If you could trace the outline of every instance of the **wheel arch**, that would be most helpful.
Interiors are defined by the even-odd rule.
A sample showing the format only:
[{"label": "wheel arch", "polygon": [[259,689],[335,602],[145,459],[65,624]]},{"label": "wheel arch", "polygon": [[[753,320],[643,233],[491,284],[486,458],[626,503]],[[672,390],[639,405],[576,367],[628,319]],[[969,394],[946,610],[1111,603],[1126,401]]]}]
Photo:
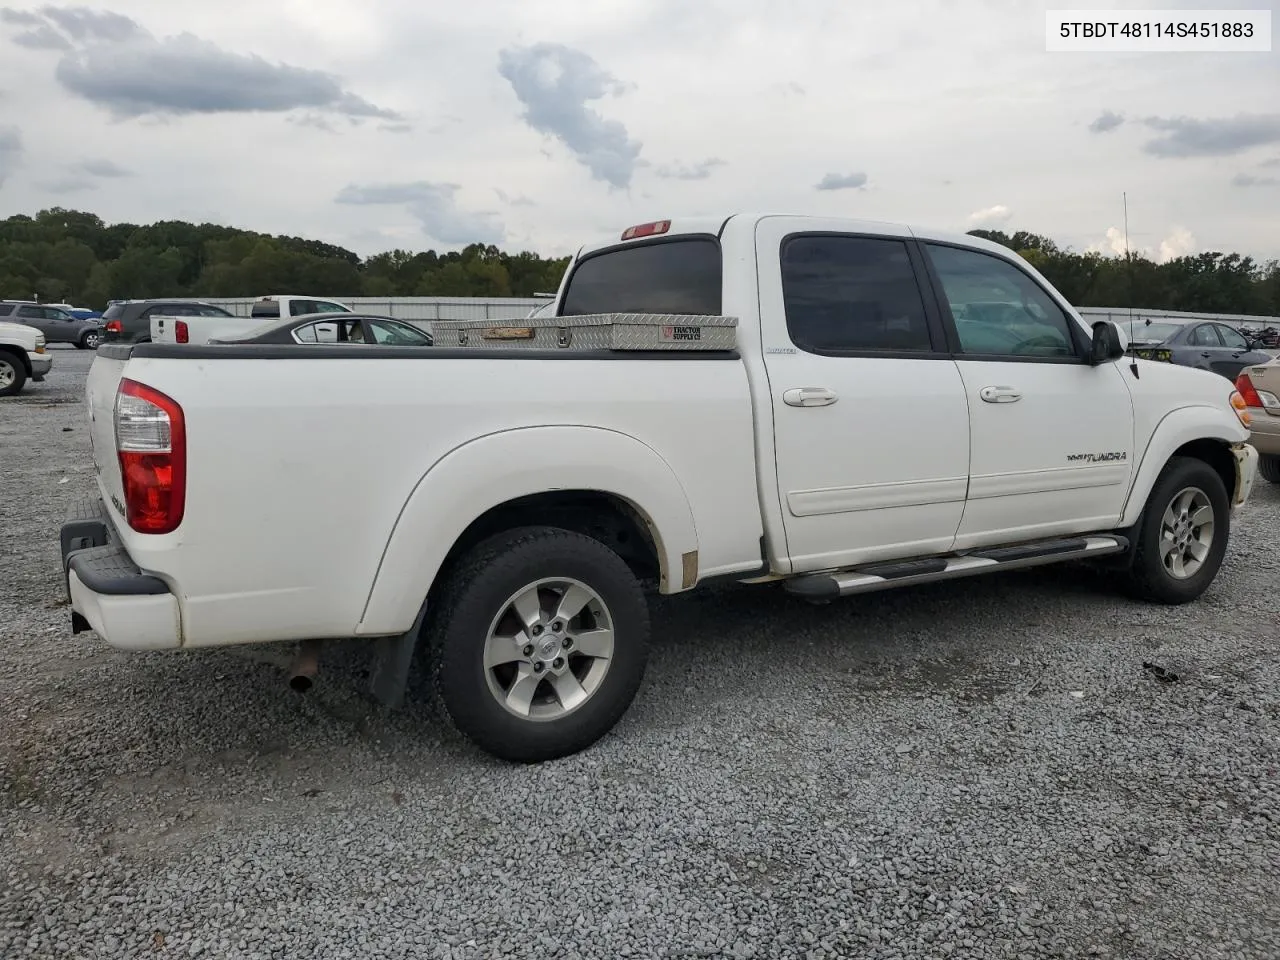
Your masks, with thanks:
[{"label": "wheel arch", "polygon": [[688,572],[691,553],[696,571],[697,531],[689,499],[673,470],[652,447],[629,435],[601,427],[549,426],[514,429],[486,435],[455,448],[433,464],[417,482],[399,513],[379,564],[357,629],[360,634],[393,634],[409,629],[444,568],[473,544],[503,529],[558,520],[557,525],[606,541],[641,575],[650,570],[657,575],[661,592],[677,592],[692,586]]},{"label": "wheel arch", "polygon": [[1230,447],[1248,439],[1245,428],[1226,419],[1220,409],[1207,406],[1188,406],[1172,411],[1159,422],[1144,451],[1123,510],[1119,527],[1129,527],[1137,523],[1153,488],[1166,465],[1174,456],[1185,456],[1204,461],[1222,478],[1230,501],[1236,485],[1236,461]]}]

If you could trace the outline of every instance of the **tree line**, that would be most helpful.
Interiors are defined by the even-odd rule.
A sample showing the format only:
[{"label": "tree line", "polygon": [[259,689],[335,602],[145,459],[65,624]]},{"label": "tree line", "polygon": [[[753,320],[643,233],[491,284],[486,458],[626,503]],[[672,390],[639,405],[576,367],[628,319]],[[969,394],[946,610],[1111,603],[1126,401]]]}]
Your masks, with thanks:
[{"label": "tree line", "polygon": [[286,292],[334,297],[397,296],[521,297],[557,289],[569,258],[544,258],[533,252],[507,253],[492,245],[474,244],[453,252],[393,250],[364,258],[340,246],[291,236],[276,236],[211,224],[163,221],[147,225],[105,222],[91,213],[52,207],[33,216],[15,215],[0,221],[0,299],[36,299],[102,309],[110,299],[146,299],[164,297],[247,297]]},{"label": "tree line", "polygon": [[[534,252],[507,253],[492,245],[474,244],[452,252],[394,250],[363,258],[340,246],[289,236],[275,236],[224,226],[167,220],[147,225],[105,222],[92,213],[54,207],[30,216],[17,214],[0,221],[0,297],[60,302],[100,309],[111,299],[181,296],[248,297],[288,291],[332,297],[451,296],[482,297],[523,297],[557,288],[569,258],[544,258]],[[1003,244],[1027,259],[1076,306],[1129,306],[1180,311],[1280,315],[1280,261],[1261,263],[1236,253],[1207,252],[1158,263],[1139,255],[1119,257],[1059,248],[1051,239],[1034,233],[973,230],[969,233]]]}]

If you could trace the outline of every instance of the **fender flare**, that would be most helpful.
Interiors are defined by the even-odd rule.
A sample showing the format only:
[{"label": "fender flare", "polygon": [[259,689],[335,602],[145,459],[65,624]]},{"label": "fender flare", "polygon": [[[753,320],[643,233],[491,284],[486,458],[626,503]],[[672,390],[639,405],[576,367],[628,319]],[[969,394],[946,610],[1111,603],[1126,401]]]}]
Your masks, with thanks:
[{"label": "fender flare", "polygon": [[1136,524],[1159,475],[1175,451],[1187,443],[1199,440],[1217,440],[1228,446],[1247,440],[1248,434],[1244,427],[1227,420],[1220,408],[1208,405],[1193,405],[1178,408],[1166,414],[1157,424],[1143,453],[1122,512],[1119,527],[1124,528]]},{"label": "fender flare", "polygon": [[397,517],[373,580],[356,633],[367,635],[389,635],[410,630],[449,551],[470,525],[489,510],[521,497],[544,492],[586,490],[613,495],[630,504],[649,527],[669,589],[681,590],[682,555],[698,549],[697,529],[687,495],[673,469],[653,448],[628,434],[593,426],[540,426],[519,428],[488,434],[460,445],[439,458],[416,483]]}]

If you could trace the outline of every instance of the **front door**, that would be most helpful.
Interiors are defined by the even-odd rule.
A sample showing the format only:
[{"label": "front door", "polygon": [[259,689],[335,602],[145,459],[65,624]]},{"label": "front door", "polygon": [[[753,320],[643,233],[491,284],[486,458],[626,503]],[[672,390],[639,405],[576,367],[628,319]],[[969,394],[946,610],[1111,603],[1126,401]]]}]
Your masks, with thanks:
[{"label": "front door", "polygon": [[1206,325],[1220,342],[1220,346],[1211,347],[1204,351],[1209,354],[1206,358],[1208,369],[1234,381],[1245,366],[1267,362],[1271,356],[1260,351],[1252,351],[1245,337],[1236,330],[1224,324],[1212,323]]},{"label": "front door", "polygon": [[943,553],[951,548],[963,510],[969,461],[969,427],[963,381],[948,353],[933,296],[922,289],[923,263],[907,232],[898,237],[849,233],[848,223],[772,217],[761,220],[756,232],[762,341],[772,405],[777,478],[788,554],[797,573],[883,560]]},{"label": "front door", "polygon": [[955,546],[957,550],[1111,528],[1119,521],[1134,465],[1132,400],[1120,362],[1091,366],[1087,360],[1089,340],[1061,306],[1025,269],[1002,256],[944,243],[927,242],[921,245],[931,264],[968,401],[971,451],[968,497]]}]

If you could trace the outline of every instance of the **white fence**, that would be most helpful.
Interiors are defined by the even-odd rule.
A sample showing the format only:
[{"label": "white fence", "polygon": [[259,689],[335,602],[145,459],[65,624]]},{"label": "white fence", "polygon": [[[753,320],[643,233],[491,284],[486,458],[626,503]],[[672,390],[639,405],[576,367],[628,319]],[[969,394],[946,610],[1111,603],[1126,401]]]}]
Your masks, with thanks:
[{"label": "white fence", "polygon": [[[344,304],[357,311],[371,313],[419,323],[429,323],[436,320],[473,320],[522,318],[547,301],[542,298],[473,298],[451,297],[393,297],[389,298],[363,297],[354,298],[313,296],[308,293],[308,299],[321,299]],[[252,304],[259,298],[202,298],[204,302],[221,307],[238,316],[249,317]]]}]

